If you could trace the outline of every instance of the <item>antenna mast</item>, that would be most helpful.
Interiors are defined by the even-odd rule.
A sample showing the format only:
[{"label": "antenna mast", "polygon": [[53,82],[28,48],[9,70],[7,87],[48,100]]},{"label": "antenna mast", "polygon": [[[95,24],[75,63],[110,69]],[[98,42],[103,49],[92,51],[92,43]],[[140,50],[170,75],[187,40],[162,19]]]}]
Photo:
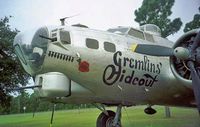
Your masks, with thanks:
[{"label": "antenna mast", "polygon": [[75,15],[74,15],[66,17],[60,19],[62,27],[63,26],[65,25],[65,19],[71,18],[77,16],[81,14],[77,14]]}]

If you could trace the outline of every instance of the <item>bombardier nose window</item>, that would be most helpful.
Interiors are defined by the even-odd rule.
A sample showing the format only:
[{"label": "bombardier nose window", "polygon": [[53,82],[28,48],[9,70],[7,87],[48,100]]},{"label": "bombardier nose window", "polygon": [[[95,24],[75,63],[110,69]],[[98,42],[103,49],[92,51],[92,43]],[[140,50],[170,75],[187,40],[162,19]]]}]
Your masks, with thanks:
[{"label": "bombardier nose window", "polygon": [[26,65],[27,64],[24,56],[18,44],[17,46],[16,44],[15,49],[16,53],[20,60]]},{"label": "bombardier nose window", "polygon": [[44,60],[47,49],[48,44],[49,40],[45,38],[49,38],[49,34],[47,28],[45,27],[43,27],[36,30],[32,30],[24,32],[19,33],[15,38],[14,43],[15,48],[15,52],[22,62],[27,70],[30,74],[39,70],[41,67]]}]

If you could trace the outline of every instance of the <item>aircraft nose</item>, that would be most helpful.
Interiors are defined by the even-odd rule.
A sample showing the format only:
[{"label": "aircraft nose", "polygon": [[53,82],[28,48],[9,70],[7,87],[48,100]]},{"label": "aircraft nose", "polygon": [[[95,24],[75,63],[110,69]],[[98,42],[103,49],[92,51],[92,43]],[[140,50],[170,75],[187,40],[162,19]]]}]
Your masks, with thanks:
[{"label": "aircraft nose", "polygon": [[24,68],[28,73],[32,75],[40,69],[44,60],[44,59],[47,49],[48,41],[50,40],[40,37],[42,36],[49,37],[49,33],[47,28],[46,27],[42,27],[42,28],[37,29],[24,32],[20,32],[20,33],[16,35],[13,45],[14,45],[16,55],[17,55],[21,62]]}]

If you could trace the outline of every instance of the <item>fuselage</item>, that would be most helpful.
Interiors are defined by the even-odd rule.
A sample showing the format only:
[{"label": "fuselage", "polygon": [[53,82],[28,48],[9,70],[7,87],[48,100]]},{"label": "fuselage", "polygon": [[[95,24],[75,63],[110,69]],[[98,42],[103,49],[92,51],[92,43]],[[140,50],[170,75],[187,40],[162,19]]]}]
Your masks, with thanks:
[{"label": "fuselage", "polygon": [[[155,105],[189,106],[187,107],[195,106],[194,101],[194,97],[190,81],[185,82],[178,79],[174,75],[171,68],[169,57],[160,57],[152,56],[136,53],[134,51],[134,45],[142,43],[145,44],[150,44],[160,45],[168,47],[172,47],[173,43],[156,35],[152,35],[135,29],[128,29],[132,31],[134,36],[130,36],[129,34],[95,30],[87,28],[63,26],[57,27],[44,27],[34,33],[32,38],[24,40],[31,42],[25,44],[20,38],[27,35],[20,34],[16,37],[14,45],[19,58],[26,71],[37,79],[36,86],[40,83],[39,79],[40,75],[46,74],[52,72],[57,72],[63,74],[69,80],[69,84],[68,95],[59,97],[53,96],[55,97],[42,96],[45,98],[55,102],[72,103],[101,103],[109,105],[116,105],[120,104],[128,106],[144,104]],[[44,87],[35,89],[40,94],[43,88]]]}]

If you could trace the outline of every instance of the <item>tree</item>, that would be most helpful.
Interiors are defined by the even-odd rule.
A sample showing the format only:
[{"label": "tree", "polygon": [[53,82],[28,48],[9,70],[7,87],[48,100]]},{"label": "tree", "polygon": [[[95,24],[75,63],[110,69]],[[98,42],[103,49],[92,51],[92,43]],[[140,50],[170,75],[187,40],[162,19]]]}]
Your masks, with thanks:
[{"label": "tree", "polygon": [[136,15],[135,21],[139,23],[139,25],[150,24],[154,24],[158,26],[161,30],[161,35],[162,37],[166,37],[177,32],[181,27],[182,26],[182,22],[180,18],[175,18],[172,22],[171,19],[169,17],[172,13],[171,9],[174,4],[174,0],[143,0],[142,6],[136,10],[135,11],[135,17]]},{"label": "tree", "polygon": [[[139,25],[150,24],[154,24],[158,26],[161,30],[161,36],[165,38],[166,37],[177,32],[178,32],[182,25],[182,22],[180,18],[175,18],[175,19],[171,21],[171,20],[169,17],[172,13],[171,9],[174,4],[175,1],[173,0],[143,0],[142,6],[137,10],[135,10],[135,17],[136,15],[135,21],[139,23]],[[166,115],[168,117],[170,117],[170,112],[169,107],[165,107]]]},{"label": "tree", "polygon": [[11,29],[9,23],[11,16],[9,17],[5,17],[1,19],[0,20],[0,105],[4,108],[9,107],[10,105],[11,98],[10,93],[13,91],[5,88],[11,88],[16,87],[20,85],[25,85],[27,84],[30,77],[23,69],[19,61],[14,53],[14,50],[12,44],[14,40],[14,38],[18,31],[16,29],[14,30]]},{"label": "tree", "polygon": [[200,6],[199,9],[199,14],[195,14],[192,21],[187,23],[186,23],[185,27],[183,31],[185,32],[189,31],[193,29],[200,28]]}]

